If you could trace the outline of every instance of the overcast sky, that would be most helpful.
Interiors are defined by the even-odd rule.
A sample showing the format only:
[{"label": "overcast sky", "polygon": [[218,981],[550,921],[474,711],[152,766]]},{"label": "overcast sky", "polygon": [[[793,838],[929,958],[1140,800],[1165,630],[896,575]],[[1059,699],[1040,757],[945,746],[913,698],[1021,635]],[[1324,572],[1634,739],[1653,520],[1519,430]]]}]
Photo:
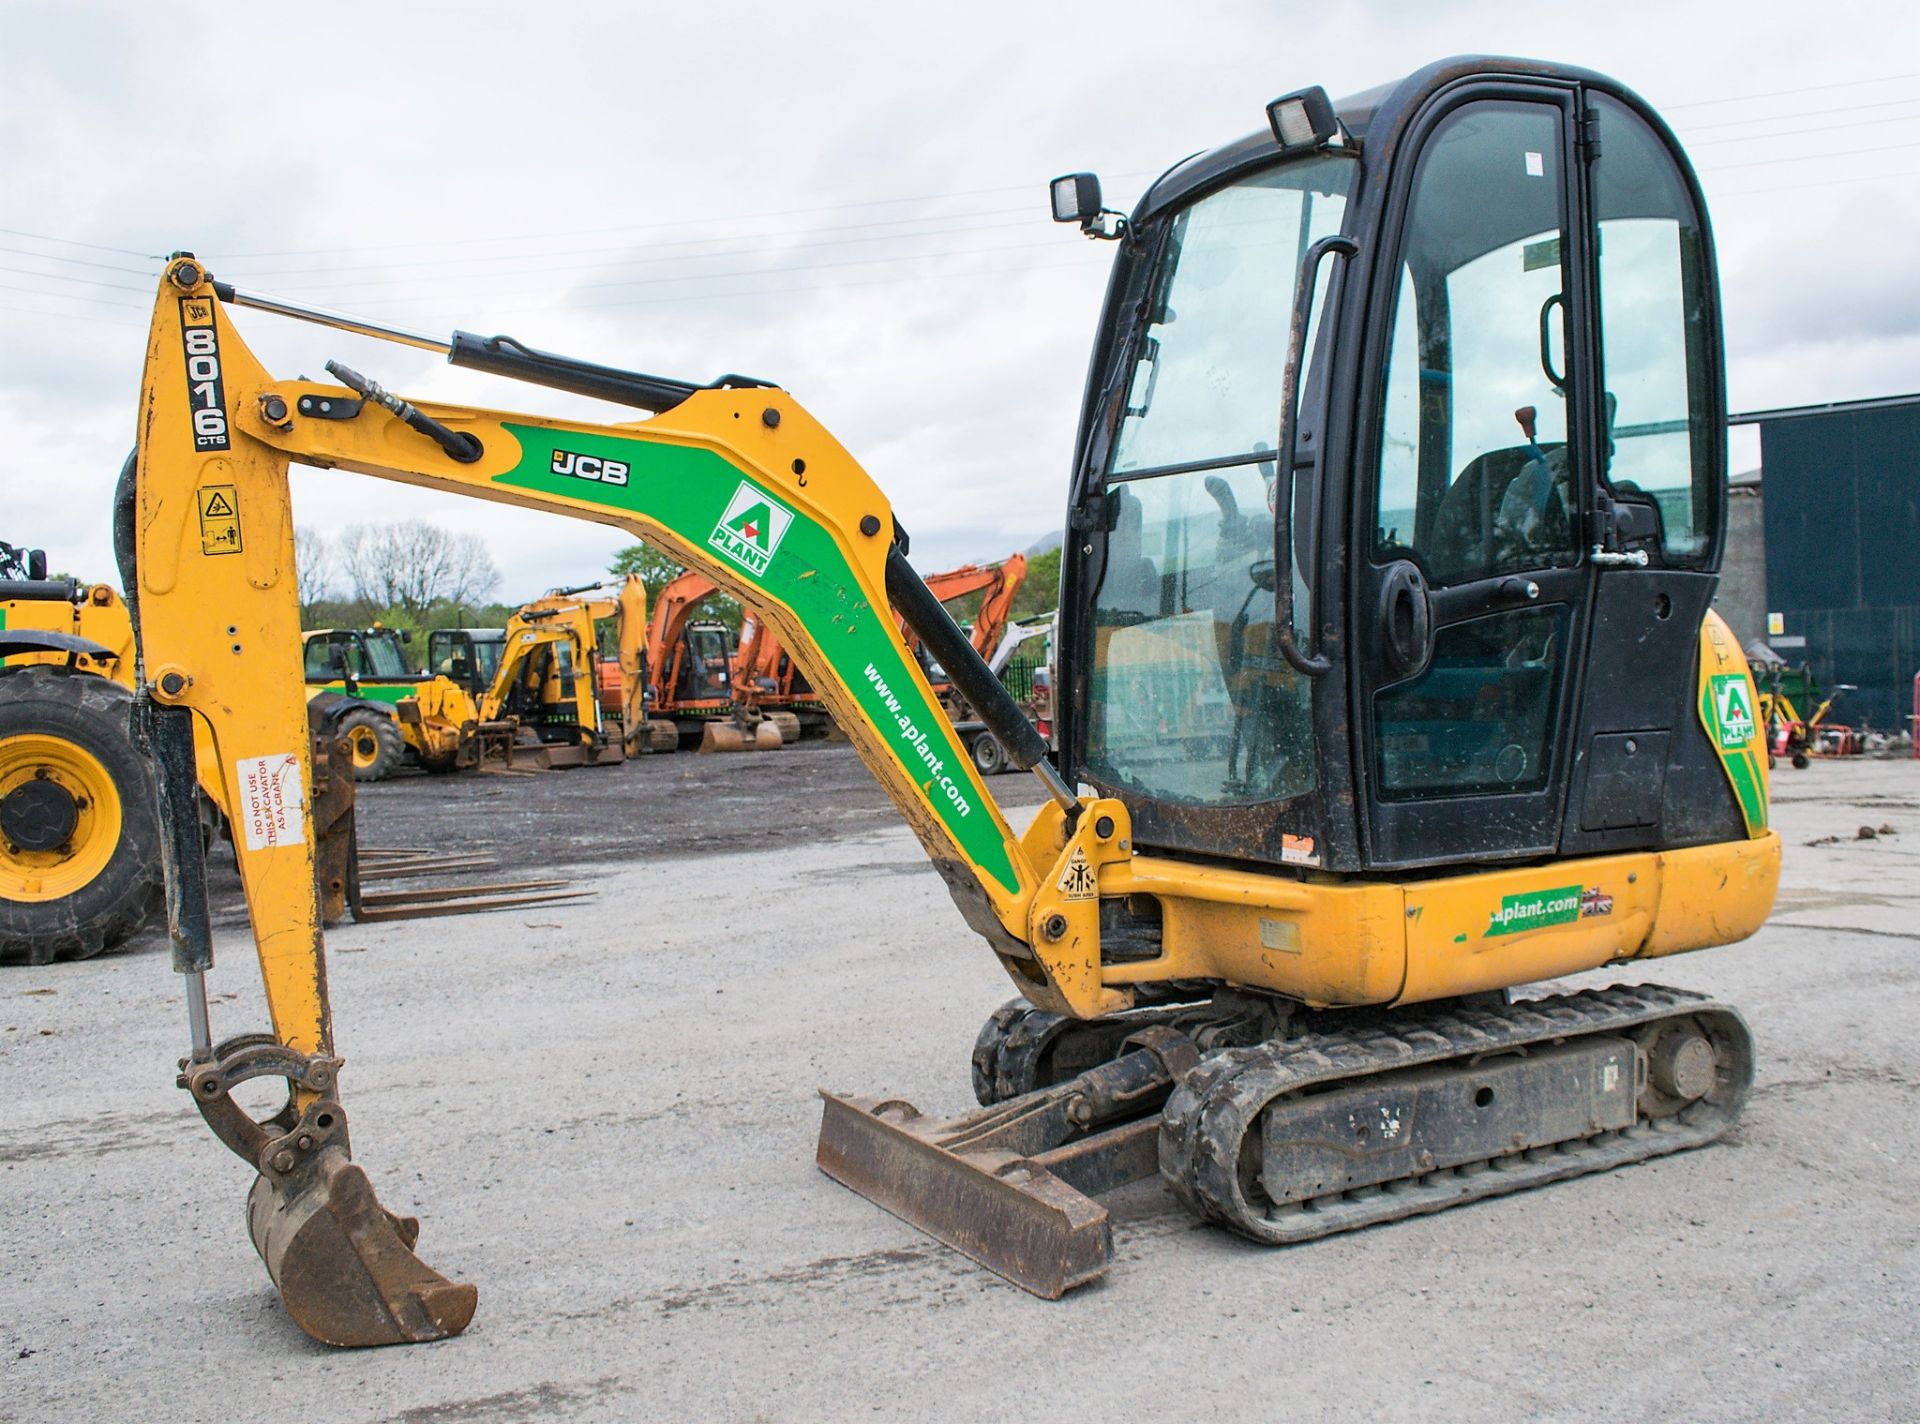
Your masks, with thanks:
[{"label": "overcast sky", "polygon": [[[1097,169],[1122,208],[1170,162],[1260,127],[1271,96],[1317,82],[1339,97],[1456,52],[1512,53],[1579,63],[1616,75],[1669,115],[1702,171],[1719,239],[1734,410],[1920,391],[1920,19],[1909,4],[1616,4],[1570,10],[1534,3],[890,4],[397,3],[379,7],[44,3],[0,3],[0,492],[0,539],[46,546],[57,568],[111,580],[108,494],[130,441],[155,255],[186,247],[235,284],[443,334],[457,326],[644,371],[701,379],[736,370],[779,381],[830,427],[891,495],[924,570],[1021,549],[1059,525],[1086,356],[1112,249],[1046,221],[1044,182],[1062,171]],[[327,533],[354,521],[419,515],[484,535],[512,600],[598,575],[622,540],[613,531],[335,473],[296,471],[296,520]],[[560,414],[594,412],[592,403],[448,368],[431,355],[243,311],[236,321],[272,371],[292,377],[336,357],[409,395]]]}]

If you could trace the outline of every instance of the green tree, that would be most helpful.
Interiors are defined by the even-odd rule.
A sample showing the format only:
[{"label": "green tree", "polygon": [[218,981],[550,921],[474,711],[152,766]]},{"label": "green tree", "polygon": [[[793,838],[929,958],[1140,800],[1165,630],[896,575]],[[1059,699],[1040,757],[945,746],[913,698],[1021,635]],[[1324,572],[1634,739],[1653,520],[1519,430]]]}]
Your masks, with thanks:
[{"label": "green tree", "polygon": [[[650,610],[655,605],[664,587],[686,570],[680,564],[644,543],[635,543],[618,551],[608,571],[613,577],[624,577],[630,573],[639,573],[646,591]],[[705,599],[699,607],[700,614],[723,622],[736,633],[740,630],[744,611],[739,602],[723,592],[717,590]]]},{"label": "green tree", "polygon": [[1057,604],[1061,571],[1062,546],[1057,546],[1029,558],[1025,580],[1015,597],[1011,616],[1017,621],[1052,611]]}]

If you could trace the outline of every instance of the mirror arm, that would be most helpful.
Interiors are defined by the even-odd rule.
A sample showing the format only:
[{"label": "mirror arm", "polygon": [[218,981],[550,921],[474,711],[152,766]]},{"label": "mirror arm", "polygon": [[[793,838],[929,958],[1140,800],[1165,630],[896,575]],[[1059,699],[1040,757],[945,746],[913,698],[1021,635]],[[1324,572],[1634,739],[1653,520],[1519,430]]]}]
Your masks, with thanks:
[{"label": "mirror arm", "polygon": [[1322,260],[1332,254],[1348,260],[1359,251],[1356,242],[1341,236],[1328,236],[1313,243],[1303,257],[1292,310],[1287,356],[1283,374],[1280,429],[1276,447],[1276,476],[1274,496],[1274,550],[1276,618],[1276,641],[1285,660],[1300,674],[1317,678],[1331,670],[1330,659],[1304,653],[1294,640],[1293,553],[1292,514],[1299,386],[1318,273]]}]

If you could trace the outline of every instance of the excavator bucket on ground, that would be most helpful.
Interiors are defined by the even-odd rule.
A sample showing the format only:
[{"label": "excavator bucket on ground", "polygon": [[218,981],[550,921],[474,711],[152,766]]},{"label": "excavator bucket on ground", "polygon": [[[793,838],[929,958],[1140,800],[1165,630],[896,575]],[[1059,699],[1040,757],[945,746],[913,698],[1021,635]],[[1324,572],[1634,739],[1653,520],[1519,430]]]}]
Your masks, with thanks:
[{"label": "excavator bucket on ground", "polygon": [[251,1236],[291,1318],[314,1339],[343,1347],[425,1342],[462,1332],[470,1322],[479,1298],[475,1285],[451,1282],[426,1265],[412,1252],[420,1228],[416,1218],[396,1216],[380,1206],[365,1171],[337,1150],[320,1154],[297,1188],[263,1172],[250,1192],[248,1208]]},{"label": "excavator bucket on ground", "polygon": [[[475,1286],[448,1281],[413,1254],[420,1223],[382,1209],[364,1170],[350,1161],[346,1114],[335,1096],[341,1058],[298,1053],[265,1034],[249,1034],[224,1041],[199,1058],[181,1060],[180,1084],[190,1092],[204,1118],[225,1144],[259,1172],[248,1198],[249,1234],[293,1320],[317,1340],[343,1347],[425,1342],[462,1332],[471,1320],[479,1297]],[[268,1119],[256,1121],[231,1097],[235,1086],[252,1079],[282,1077],[290,1088],[286,1107]]]},{"label": "excavator bucket on ground", "polygon": [[732,721],[711,721],[704,726],[699,751],[707,753],[778,750],[786,744],[779,727],[772,719],[764,719],[750,726],[744,726]]}]

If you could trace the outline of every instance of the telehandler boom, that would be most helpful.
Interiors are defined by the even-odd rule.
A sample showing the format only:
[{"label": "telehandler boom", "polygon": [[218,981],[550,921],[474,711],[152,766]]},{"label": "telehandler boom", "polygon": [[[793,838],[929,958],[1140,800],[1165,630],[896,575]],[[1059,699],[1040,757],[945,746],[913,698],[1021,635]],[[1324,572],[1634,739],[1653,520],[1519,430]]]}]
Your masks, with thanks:
[{"label": "telehandler boom", "polygon": [[[1514,1001],[1516,985],[1743,939],[1770,910],[1779,863],[1745,660],[1709,606],[1724,532],[1724,399],[1713,253],[1698,188],[1671,134],[1613,80],[1547,63],[1452,59],[1336,107],[1316,88],[1274,101],[1267,130],[1175,166],[1125,216],[1105,210],[1090,174],[1053,184],[1054,217],[1120,243],[1089,378],[1069,502],[1059,627],[1058,762],[911,568],[891,506],[853,458],[784,390],[737,375],[700,385],[567,360],[502,337],[435,340],[235,291],[184,252],[168,262],[154,306],[138,425],[138,477],[118,497],[159,784],[176,966],[186,977],[191,1050],[180,1079],[215,1132],[252,1165],[251,1235],[296,1322],[342,1345],[433,1339],[465,1328],[478,1297],[413,1254],[418,1224],[386,1214],[349,1152],[312,872],[287,464],[292,460],[618,525],[761,612],[924,845],[962,914],[1021,992],[983,1028],[972,1059],[979,1110],[938,1121],[897,1100],[826,1096],[818,1162],[826,1172],[1034,1292],[1053,1297],[1107,1270],[1113,1248],[1099,1191],[1156,1173],[1198,1214],[1262,1243],[1302,1241],[1711,1142],[1737,1117],[1753,1078],[1751,1036],[1730,1006],[1653,985]],[[451,363],[628,404],[652,418],[605,425],[403,400],[340,367],[341,387],[271,377],[232,324],[234,307],[256,307],[447,353]],[[273,1033],[213,1040],[204,976],[213,959],[192,803],[194,723],[206,726],[230,797]],[[1023,833],[1009,827],[905,647],[901,617],[1050,799]],[[286,1109],[256,1122],[230,1094],[256,1076],[287,1080]]]}]

